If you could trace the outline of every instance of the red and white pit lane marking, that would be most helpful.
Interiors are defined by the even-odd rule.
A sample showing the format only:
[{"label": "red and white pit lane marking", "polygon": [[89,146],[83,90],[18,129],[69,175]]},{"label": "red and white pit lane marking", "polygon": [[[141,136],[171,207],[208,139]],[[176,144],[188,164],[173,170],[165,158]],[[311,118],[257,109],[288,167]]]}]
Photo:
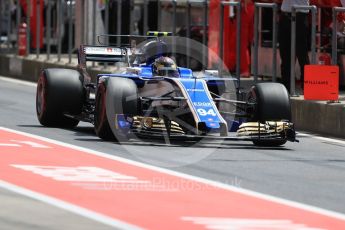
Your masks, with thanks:
[{"label": "red and white pit lane marking", "polygon": [[20,193],[110,225],[122,228],[171,229],[307,229],[345,229],[345,216],[337,213],[265,195],[172,171],[152,166],[51,140],[44,138],[0,127],[0,187]]}]

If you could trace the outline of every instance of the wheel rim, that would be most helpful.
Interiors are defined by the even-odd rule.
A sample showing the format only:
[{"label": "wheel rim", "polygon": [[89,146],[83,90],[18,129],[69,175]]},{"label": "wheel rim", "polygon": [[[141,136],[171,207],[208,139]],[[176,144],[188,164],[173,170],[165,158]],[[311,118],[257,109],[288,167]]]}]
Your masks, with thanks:
[{"label": "wheel rim", "polygon": [[38,114],[40,118],[45,110],[46,105],[45,94],[46,96],[45,82],[43,77],[40,77],[37,88],[36,106],[37,110],[37,114]]},{"label": "wheel rim", "polygon": [[100,92],[98,96],[97,103],[97,110],[96,114],[97,114],[95,122],[96,122],[97,126],[101,125],[103,120],[104,120],[105,114],[105,102],[104,93]]}]

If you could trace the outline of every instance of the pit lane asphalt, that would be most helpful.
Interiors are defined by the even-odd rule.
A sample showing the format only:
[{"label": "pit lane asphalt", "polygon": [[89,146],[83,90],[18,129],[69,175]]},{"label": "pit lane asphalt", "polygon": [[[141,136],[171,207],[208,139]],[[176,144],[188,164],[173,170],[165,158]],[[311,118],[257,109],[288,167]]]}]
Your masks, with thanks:
[{"label": "pit lane asphalt", "polygon": [[[164,144],[147,141],[135,141],[124,145],[100,140],[94,133],[91,124],[81,123],[76,129],[63,129],[42,127],[38,122],[35,111],[35,87],[21,83],[14,83],[0,78],[0,126],[34,134],[63,142],[138,161],[147,162],[153,162],[157,165],[176,165],[177,160],[179,167],[168,167],[169,169],[204,178],[225,183],[258,192],[338,212],[345,213],[345,141],[320,140],[312,136],[299,136],[300,143],[287,143],[283,148],[257,148],[248,142],[227,142],[226,144],[210,143],[188,146],[175,145],[169,146]],[[191,164],[183,164],[183,160],[190,160],[184,156],[190,153],[203,152],[207,148],[210,154]],[[139,148],[141,153],[146,153],[144,161],[142,155],[134,154]],[[164,154],[173,149],[175,156]],[[94,223],[94,229],[99,228],[98,223]],[[19,204],[15,207],[19,210],[23,207]],[[36,215],[33,210],[30,215]],[[0,196],[0,204],[2,199],[6,199]]]}]

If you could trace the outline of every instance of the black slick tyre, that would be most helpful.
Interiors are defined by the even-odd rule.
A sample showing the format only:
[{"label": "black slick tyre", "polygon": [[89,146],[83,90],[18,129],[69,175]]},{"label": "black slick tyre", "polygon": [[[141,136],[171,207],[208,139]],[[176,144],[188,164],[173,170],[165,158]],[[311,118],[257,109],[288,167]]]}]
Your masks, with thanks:
[{"label": "black slick tyre", "polygon": [[36,111],[38,120],[43,126],[52,127],[62,127],[71,128],[76,126],[80,121],[66,116],[63,114],[77,115],[81,113],[83,102],[83,92],[82,77],[78,71],[67,69],[44,69],[38,79],[36,97]]},{"label": "black slick tyre", "polygon": [[[288,92],[285,87],[285,86],[279,83],[259,83],[252,87],[248,95],[247,101],[250,103],[255,103],[254,109],[250,121],[256,121],[264,123],[267,121],[283,121],[281,120],[291,121],[291,108],[289,96]],[[252,142],[258,146],[267,146],[271,147],[284,145],[286,142],[286,140],[256,140]]]},{"label": "black slick tyre", "polygon": [[116,121],[117,115],[134,116],[138,114],[138,93],[137,86],[133,80],[124,78],[116,77],[111,77],[104,80],[104,82],[100,83],[98,87],[96,98],[95,130],[98,136],[103,139],[108,140],[116,139],[119,142],[128,140],[127,133],[126,131],[122,129],[117,127]]},{"label": "black slick tyre", "polygon": [[96,97],[95,110],[95,119],[94,124],[96,135],[101,138],[101,139],[110,141],[111,140],[115,140],[115,137],[110,127],[107,116],[106,111],[106,87],[104,83],[100,83],[97,89]]}]

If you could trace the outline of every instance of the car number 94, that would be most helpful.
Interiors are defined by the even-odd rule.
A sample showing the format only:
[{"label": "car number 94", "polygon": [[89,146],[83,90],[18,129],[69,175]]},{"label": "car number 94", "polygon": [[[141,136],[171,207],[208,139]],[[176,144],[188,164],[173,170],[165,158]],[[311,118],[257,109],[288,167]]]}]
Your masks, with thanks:
[{"label": "car number 94", "polygon": [[199,109],[197,109],[198,114],[201,116],[208,116],[206,115],[216,116],[216,114],[214,110],[215,109],[210,109],[206,110],[201,108]]}]

